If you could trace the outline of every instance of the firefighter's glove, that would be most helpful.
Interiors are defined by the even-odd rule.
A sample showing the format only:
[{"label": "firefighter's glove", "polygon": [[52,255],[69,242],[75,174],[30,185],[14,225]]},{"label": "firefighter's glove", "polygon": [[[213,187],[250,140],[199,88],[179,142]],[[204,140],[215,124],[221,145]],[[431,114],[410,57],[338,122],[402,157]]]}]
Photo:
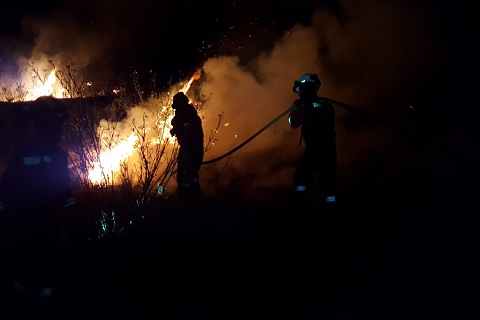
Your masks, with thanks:
[{"label": "firefighter's glove", "polygon": [[184,128],[190,128],[191,126],[192,125],[188,122],[185,122],[184,124]]}]

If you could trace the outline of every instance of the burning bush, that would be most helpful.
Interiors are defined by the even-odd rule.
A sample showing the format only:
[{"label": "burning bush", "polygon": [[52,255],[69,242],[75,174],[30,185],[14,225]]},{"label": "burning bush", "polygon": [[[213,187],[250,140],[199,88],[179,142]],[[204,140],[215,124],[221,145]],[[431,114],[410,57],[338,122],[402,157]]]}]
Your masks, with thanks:
[{"label": "burning bush", "polygon": [[[170,191],[169,186],[175,173],[178,148],[176,141],[170,134],[170,123],[173,113],[171,106],[173,94],[179,91],[188,92],[193,81],[198,79],[201,75],[198,71],[187,81],[170,86],[169,90],[154,90],[146,96],[136,73],[132,74],[132,90],[127,90],[121,87],[110,95],[98,96],[86,96],[85,88],[91,88],[79,84],[85,82],[76,80],[76,75],[71,68],[67,67],[65,72],[49,73],[56,77],[64,94],[63,99],[56,99],[57,103],[65,105],[68,116],[63,127],[61,145],[69,153],[69,166],[73,189],[82,209],[77,212],[91,223],[97,224],[99,228],[99,236],[103,237],[111,233],[117,233],[122,231],[137,219],[142,219],[142,208],[153,200],[170,196],[175,190]],[[209,98],[200,96],[200,90],[197,86],[189,94],[199,113]],[[28,100],[30,96],[9,99],[10,102]],[[41,84],[53,85],[51,80],[41,80]],[[41,78],[36,70],[33,75],[37,80]],[[208,143],[214,140],[215,131],[213,131]]]}]

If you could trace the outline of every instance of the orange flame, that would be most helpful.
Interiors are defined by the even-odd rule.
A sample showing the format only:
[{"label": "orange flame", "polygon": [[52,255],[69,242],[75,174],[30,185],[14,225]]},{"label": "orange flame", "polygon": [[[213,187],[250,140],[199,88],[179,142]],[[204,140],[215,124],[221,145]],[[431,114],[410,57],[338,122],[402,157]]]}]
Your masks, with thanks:
[{"label": "orange flame", "polygon": [[[135,142],[139,139],[133,132],[128,138],[120,142],[118,146],[113,149],[106,150],[100,154],[100,161],[94,165],[94,168],[89,173],[88,179],[95,184],[99,184],[107,179],[111,179],[120,168],[120,164],[128,159],[135,149]],[[186,93],[190,88],[193,82],[201,78],[202,70],[198,69],[182,87],[177,91]],[[173,114],[164,121],[168,125],[173,117]],[[174,137],[170,136],[167,138],[172,144],[174,141]],[[157,140],[152,140],[152,144],[157,144],[162,142]],[[167,107],[163,105],[162,111],[166,111]]]},{"label": "orange flame", "polygon": [[202,69],[198,68],[196,71],[192,76],[184,85],[178,92],[181,92],[186,93],[190,88],[192,83],[200,78],[202,74]]},{"label": "orange flame", "polygon": [[132,133],[126,140],[122,141],[115,147],[100,154],[100,161],[95,164],[93,169],[89,173],[89,180],[94,183],[97,184],[101,183],[104,179],[108,180],[112,178],[115,172],[117,172],[120,168],[120,163],[129,157],[133,151],[135,142],[138,140],[138,136],[137,136]]},{"label": "orange flame", "polygon": [[44,83],[29,90],[28,91],[25,100],[29,101],[33,101],[42,96],[51,96],[57,98],[65,98],[64,94],[65,90],[57,85],[56,84],[56,71],[57,70],[53,69],[48,76]]}]

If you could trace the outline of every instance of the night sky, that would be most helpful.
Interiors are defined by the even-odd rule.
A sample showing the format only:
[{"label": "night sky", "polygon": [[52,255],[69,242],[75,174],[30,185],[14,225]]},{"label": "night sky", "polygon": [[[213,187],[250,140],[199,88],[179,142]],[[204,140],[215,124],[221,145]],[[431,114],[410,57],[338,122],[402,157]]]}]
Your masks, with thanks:
[{"label": "night sky", "polygon": [[[463,64],[473,62],[472,41],[475,32],[473,14],[466,1],[449,2],[428,0],[416,1],[369,1],[356,8],[352,5],[357,1],[313,0],[283,0],[273,4],[250,0],[234,1],[211,1],[206,4],[196,1],[165,1],[143,0],[132,3],[128,1],[90,0],[50,0],[26,5],[14,2],[9,5],[9,14],[5,15],[0,22],[2,38],[1,64],[4,71],[10,60],[20,53],[27,54],[36,43],[49,43],[41,45],[42,51],[54,54],[68,49],[75,50],[75,58],[82,59],[77,55],[89,55],[88,63],[100,63],[110,65],[118,70],[124,71],[130,68],[143,69],[154,69],[161,73],[178,75],[179,69],[188,72],[191,65],[200,64],[211,56],[236,54],[244,62],[271,48],[280,37],[295,24],[309,24],[317,8],[327,9],[337,21],[339,26],[354,25],[360,16],[350,10],[365,10],[357,13],[381,27],[379,23],[395,24],[407,27],[410,19],[418,19],[424,22],[423,28],[429,28],[429,34],[425,41],[441,47],[434,48],[447,55],[443,59],[462,57]],[[399,12],[390,12],[390,14],[407,14],[397,20],[389,20],[387,12],[383,12],[383,20],[374,10],[398,5],[402,7]]]}]

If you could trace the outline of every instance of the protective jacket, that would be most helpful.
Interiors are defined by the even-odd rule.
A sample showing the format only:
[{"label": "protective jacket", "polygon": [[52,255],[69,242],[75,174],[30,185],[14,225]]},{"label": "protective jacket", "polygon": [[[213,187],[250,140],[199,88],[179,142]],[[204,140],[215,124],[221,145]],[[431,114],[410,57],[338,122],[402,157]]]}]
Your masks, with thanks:
[{"label": "protective jacket", "polygon": [[301,126],[301,137],[304,141],[307,148],[311,146],[314,147],[320,145],[328,145],[335,144],[336,136],[334,122],[335,113],[334,106],[330,103],[316,96],[306,97],[295,100],[292,106],[289,118],[289,122],[292,128],[297,128]]},{"label": "protective jacket", "polygon": [[203,149],[204,135],[201,120],[196,110],[192,105],[188,103],[180,106],[175,106],[176,108],[175,115],[171,122],[172,127],[171,134],[176,137],[178,142],[180,146],[188,148],[197,146],[201,145]]}]

